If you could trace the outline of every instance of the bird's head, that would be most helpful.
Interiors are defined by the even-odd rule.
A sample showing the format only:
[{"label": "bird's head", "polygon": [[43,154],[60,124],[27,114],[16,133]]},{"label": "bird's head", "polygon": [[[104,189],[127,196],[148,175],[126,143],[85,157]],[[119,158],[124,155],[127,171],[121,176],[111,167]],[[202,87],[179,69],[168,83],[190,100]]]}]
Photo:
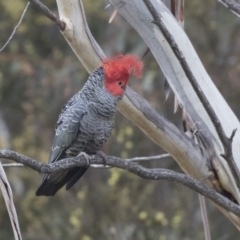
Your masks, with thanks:
[{"label": "bird's head", "polygon": [[117,56],[112,59],[106,59],[104,60],[102,65],[104,72],[104,85],[108,92],[115,96],[119,96],[123,95],[130,76],[131,75],[135,76],[136,78],[140,78],[142,75],[143,67],[143,63],[137,56],[133,55],[124,55],[126,56],[119,55],[121,56]]}]

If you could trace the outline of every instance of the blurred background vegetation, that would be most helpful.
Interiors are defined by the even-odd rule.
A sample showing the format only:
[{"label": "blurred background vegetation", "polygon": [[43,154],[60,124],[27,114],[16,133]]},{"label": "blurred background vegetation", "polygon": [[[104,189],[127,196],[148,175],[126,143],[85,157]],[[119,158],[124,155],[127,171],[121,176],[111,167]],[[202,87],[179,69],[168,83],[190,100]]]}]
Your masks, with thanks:
[{"label": "blurred background vegetation", "polygon": [[[78,183],[67,193],[64,188],[53,198],[36,197],[35,192],[41,180],[41,175],[27,168],[11,168],[5,170],[12,187],[23,239],[44,240],[48,239],[117,240],[143,240],[147,239],[162,240],[179,240],[204,239],[204,235],[197,193],[177,184],[165,181],[149,181],[141,179],[129,173],[116,169],[106,170],[90,169]],[[22,23],[6,50],[0,53],[0,147],[14,150],[41,161],[47,162],[54,132],[54,127],[62,105],[76,92],[80,90],[89,75],[74,54],[55,25],[31,4]],[[186,1],[186,31],[209,74],[238,117],[240,113],[239,103],[240,87],[239,75],[240,71],[239,57],[240,49],[240,20],[215,0]],[[134,53],[141,56],[147,47],[129,24],[118,15],[110,25],[108,21],[112,9],[103,10],[108,2],[96,0],[85,0],[84,4],[89,25],[94,36],[107,55],[111,56],[117,53]],[[116,117],[116,126],[110,139],[104,147],[105,153],[123,157],[148,156],[164,153],[161,149],[153,143],[134,125],[118,113]],[[181,113],[173,114],[173,96],[164,104],[163,76],[150,52],[144,59],[145,71],[143,80],[130,82],[133,89],[146,98],[157,111],[181,128]],[[0,1],[0,47],[5,43],[19,19],[27,1],[23,0]],[[207,202],[212,238],[220,240],[237,239],[238,231],[208,200]],[[0,240],[14,239],[5,205],[1,196],[0,201]],[[144,163],[148,167],[163,167],[181,171],[173,159],[169,158],[158,162]],[[55,0],[45,0],[44,4],[57,13]]]}]

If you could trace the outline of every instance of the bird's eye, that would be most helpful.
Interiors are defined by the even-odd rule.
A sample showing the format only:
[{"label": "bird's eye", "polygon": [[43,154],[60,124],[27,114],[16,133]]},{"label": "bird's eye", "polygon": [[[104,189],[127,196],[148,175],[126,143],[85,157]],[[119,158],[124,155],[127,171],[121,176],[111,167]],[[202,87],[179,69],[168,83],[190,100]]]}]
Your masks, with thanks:
[{"label": "bird's eye", "polygon": [[121,80],[120,82],[119,80],[118,85],[120,85],[121,87],[122,83]]}]

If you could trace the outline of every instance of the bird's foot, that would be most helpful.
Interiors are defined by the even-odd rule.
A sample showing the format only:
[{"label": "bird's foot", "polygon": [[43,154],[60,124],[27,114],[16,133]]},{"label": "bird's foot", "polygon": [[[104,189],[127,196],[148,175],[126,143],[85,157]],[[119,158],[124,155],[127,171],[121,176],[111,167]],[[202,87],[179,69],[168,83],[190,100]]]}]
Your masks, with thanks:
[{"label": "bird's foot", "polygon": [[84,152],[82,152],[78,154],[77,157],[82,157],[83,156],[85,158],[87,166],[90,166],[90,156]]},{"label": "bird's foot", "polygon": [[103,152],[101,151],[97,151],[96,155],[99,155],[101,158],[102,156],[102,158],[104,162],[104,166],[106,166],[107,155]]}]

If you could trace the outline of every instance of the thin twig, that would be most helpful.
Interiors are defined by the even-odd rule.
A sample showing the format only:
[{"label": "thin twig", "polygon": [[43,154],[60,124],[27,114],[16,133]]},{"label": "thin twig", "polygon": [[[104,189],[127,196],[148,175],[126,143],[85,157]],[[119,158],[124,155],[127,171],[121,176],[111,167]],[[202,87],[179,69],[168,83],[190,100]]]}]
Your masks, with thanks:
[{"label": "thin twig", "polygon": [[14,239],[17,240],[22,240],[20,228],[17,214],[13,199],[13,196],[10,184],[9,183],[6,174],[0,162],[0,187],[8,212],[12,227],[14,235]]},{"label": "thin twig", "polygon": [[61,31],[64,31],[66,26],[66,24],[62,21],[48,8],[42,3],[38,0],[28,0],[40,9],[46,16],[58,26]]},{"label": "thin twig", "polygon": [[[110,166],[115,167],[126,170],[142,178],[152,180],[167,180],[183,184],[184,185],[208,198],[225,209],[231,212],[240,217],[240,207],[219,193],[210,188],[205,184],[194,179],[187,175],[170,170],[166,169],[149,169],[132,162],[126,161],[122,159],[111,156],[107,156],[104,160],[100,155],[91,156],[89,160],[90,164],[106,164]],[[41,163],[35,160],[16,152],[8,150],[0,150],[0,158],[10,159],[16,162],[21,163],[36,171],[40,173],[51,173],[68,169],[75,167],[80,167],[87,166],[88,163],[84,157],[67,158],[50,164]]]},{"label": "thin twig", "polygon": [[127,159],[125,160],[132,162],[147,161],[159,160],[164,158],[171,157],[171,155],[169,154],[162,154],[160,155],[153,156],[143,157],[138,157]]},{"label": "thin twig", "polygon": [[30,3],[31,2],[27,2],[25,9],[23,11],[18,23],[15,27],[12,33],[6,42],[0,50],[1,53],[9,43],[13,37],[17,30],[19,26],[20,26],[25,15],[27,10]]},{"label": "thin twig", "polygon": [[236,15],[239,17],[240,17],[240,4],[233,0],[218,0],[218,2],[219,2],[234,13]]},{"label": "thin twig", "polygon": [[203,222],[205,236],[205,240],[211,240],[210,230],[209,225],[208,219],[206,206],[206,202],[204,196],[203,196],[200,194],[198,194],[199,198],[200,206],[201,210],[201,214]]},{"label": "thin twig", "polygon": [[232,143],[231,139],[227,137],[219,120],[214,110],[210,104],[208,100],[202,91],[186,60],[182,52],[179,48],[175,40],[166,27],[155,9],[152,4],[149,0],[143,0],[146,6],[153,17],[153,23],[157,25],[162,32],[172,49],[188,79],[197,95],[204,107],[208,114],[208,115],[213,123],[217,133],[223,145],[224,149],[224,154],[220,155],[228,162],[229,166],[234,178],[239,190],[240,190],[240,172],[234,160],[232,152]]},{"label": "thin twig", "polygon": [[117,10],[115,9],[114,8],[113,12],[112,12],[108,22],[110,24],[113,20],[117,14]]},{"label": "thin twig", "polygon": [[237,129],[234,129],[232,132],[232,133],[229,139],[232,144],[233,140],[233,139],[236,133]]},{"label": "thin twig", "polygon": [[150,51],[150,50],[148,46],[141,57],[142,60]]},{"label": "thin twig", "polygon": [[[133,158],[125,159],[125,161],[133,162],[148,161],[154,161],[169,157],[171,157],[171,155],[169,154],[164,154],[160,155],[153,156],[143,157],[137,157]],[[96,164],[98,165],[93,164],[93,165],[89,166],[93,168],[106,169],[113,168],[112,166],[104,165],[106,164],[102,165]]]},{"label": "thin twig", "polygon": [[7,164],[3,164],[1,165],[5,168],[14,167],[26,167],[26,166],[20,163],[5,163]]}]

